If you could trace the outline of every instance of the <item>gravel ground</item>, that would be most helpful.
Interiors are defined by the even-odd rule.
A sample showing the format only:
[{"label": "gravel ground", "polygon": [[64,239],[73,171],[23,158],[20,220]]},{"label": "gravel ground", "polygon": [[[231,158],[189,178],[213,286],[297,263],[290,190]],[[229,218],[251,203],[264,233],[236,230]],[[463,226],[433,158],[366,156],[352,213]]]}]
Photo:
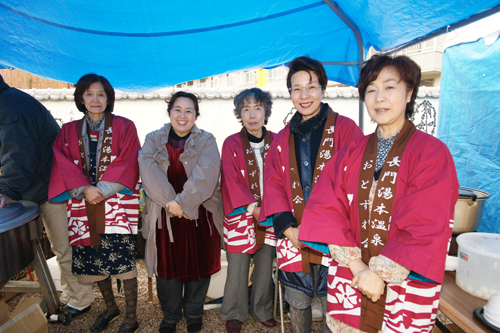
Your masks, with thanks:
[{"label": "gravel ground", "polygon": [[[153,278],[153,302],[148,302],[148,281],[145,266],[143,260],[138,260],[137,265],[139,273],[138,280],[138,301],[137,314],[140,325],[139,332],[158,332],[158,328],[163,316],[159,302],[156,296],[156,284]],[[96,283],[94,289],[95,300],[90,311],[77,317],[67,326],[60,324],[49,324],[49,333],[70,332],[89,332],[89,328],[92,324],[97,315],[105,310],[105,305]],[[206,310],[203,317],[204,323],[203,328],[201,332],[205,333],[212,332],[225,332],[225,322],[220,320],[220,309],[214,309],[210,310]],[[280,324],[273,328],[267,328],[251,317],[242,325],[242,333],[249,332],[281,332]],[[41,294],[20,294],[7,302],[11,311],[15,308],[21,299],[25,297],[34,297],[41,298]],[[125,307],[123,293],[118,294],[116,287],[116,280],[113,279],[114,289],[116,300],[121,312],[124,313]],[[105,332],[117,332],[123,320],[119,319],[110,324],[108,328]],[[187,332],[187,324],[184,317],[177,325],[177,332]],[[321,322],[314,322],[312,332],[321,332]],[[285,323],[285,332],[291,332],[290,324]]]},{"label": "gravel ground", "polygon": [[[139,332],[158,332],[158,328],[163,316],[159,302],[156,296],[156,284],[153,278],[153,301],[150,303],[148,299],[148,283],[147,274],[143,260],[137,260],[137,266],[139,274],[138,279],[138,301],[137,314],[140,325]],[[49,324],[49,333],[72,332],[89,332],[89,328],[99,314],[105,310],[105,305],[97,286],[94,282],[94,290],[95,300],[89,312],[79,316],[73,320],[69,325],[65,326],[61,324]],[[214,309],[210,310],[206,310],[203,317],[204,323],[203,328],[201,332],[205,333],[220,332],[225,332],[225,322],[220,320],[220,309]],[[242,333],[250,332],[248,333],[270,332],[277,333],[281,332],[280,324],[273,328],[267,328],[250,316],[248,320],[242,326]],[[41,298],[41,294],[25,294],[21,293],[16,296],[7,302],[10,311],[13,311],[22,298],[27,297],[34,298]],[[117,293],[116,280],[113,278],[113,283],[116,300],[121,312],[124,313],[125,309],[123,292],[119,294]],[[108,328],[105,332],[117,332],[123,320],[119,319],[110,324]],[[187,324],[184,317],[177,325],[177,332],[187,332]],[[438,319],[445,325],[450,325],[454,323],[438,310]],[[312,332],[322,332],[321,327],[321,322],[314,322]],[[285,332],[291,332],[290,324],[285,323]],[[211,301],[207,297],[207,301]]]}]

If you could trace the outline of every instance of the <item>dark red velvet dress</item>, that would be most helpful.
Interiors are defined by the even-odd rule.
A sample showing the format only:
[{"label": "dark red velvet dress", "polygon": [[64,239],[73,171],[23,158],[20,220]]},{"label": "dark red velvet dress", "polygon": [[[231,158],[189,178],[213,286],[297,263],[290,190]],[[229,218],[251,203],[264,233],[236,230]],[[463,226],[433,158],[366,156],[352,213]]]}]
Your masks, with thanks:
[{"label": "dark red velvet dress", "polygon": [[[158,260],[157,271],[159,276],[169,280],[176,277],[182,282],[209,277],[220,270],[221,266],[220,259],[220,237],[212,219],[212,214],[200,205],[199,210],[199,218],[195,220],[174,217],[170,219],[174,242],[170,243],[169,232],[166,225],[165,209],[162,213],[162,229],[157,229],[156,239]],[[184,185],[188,178],[179,157],[184,150],[184,140],[178,141],[170,138],[166,146],[168,151],[170,165],[167,174],[169,180],[177,194],[181,193]]]}]

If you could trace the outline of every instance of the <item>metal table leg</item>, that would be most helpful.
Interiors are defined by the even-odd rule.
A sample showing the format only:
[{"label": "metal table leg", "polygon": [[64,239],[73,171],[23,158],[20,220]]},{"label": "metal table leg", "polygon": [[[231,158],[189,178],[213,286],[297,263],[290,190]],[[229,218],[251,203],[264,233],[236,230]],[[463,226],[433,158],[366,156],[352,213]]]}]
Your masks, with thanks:
[{"label": "metal table leg", "polygon": [[34,240],[35,243],[36,255],[34,262],[34,268],[36,272],[40,285],[40,289],[46,303],[49,313],[55,314],[61,306],[60,300],[47,264],[45,258],[39,239]]},{"label": "metal table leg", "polygon": [[1,291],[8,292],[40,293],[43,295],[43,299],[50,314],[61,313],[61,304],[51,275],[47,265],[39,239],[37,238],[31,241],[34,241],[35,254],[35,258],[33,262],[34,267],[38,280],[39,281],[9,281]]}]

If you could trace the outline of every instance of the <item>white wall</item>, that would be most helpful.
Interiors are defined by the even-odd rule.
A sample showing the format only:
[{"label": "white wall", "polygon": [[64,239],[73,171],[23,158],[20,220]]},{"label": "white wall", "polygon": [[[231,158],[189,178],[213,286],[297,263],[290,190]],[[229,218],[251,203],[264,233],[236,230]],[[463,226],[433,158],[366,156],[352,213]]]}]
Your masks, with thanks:
[{"label": "white wall", "polygon": [[[138,94],[123,94],[117,91],[117,96],[114,113],[133,120],[137,128],[139,137],[142,143],[147,133],[162,127],[164,123],[168,122],[167,105],[164,98],[171,96],[171,91],[160,91],[160,92],[146,96]],[[204,97],[200,104],[200,116],[197,121],[197,126],[215,135],[220,150],[225,138],[241,130],[241,126],[233,114],[233,99],[236,91],[241,89],[233,89],[227,92],[198,91],[194,89],[190,91]],[[77,110],[72,97],[73,90],[24,90],[37,98],[49,109],[56,119],[58,118],[65,122],[81,118],[82,114]],[[327,88],[326,97],[322,101],[327,103],[337,112],[352,119],[357,123],[359,119],[357,91],[354,87],[340,88]],[[278,89],[270,91],[273,96],[273,109],[267,128],[275,132],[280,131],[284,126],[283,120],[290,111],[293,105],[286,92],[282,92]],[[419,93],[418,104],[426,99],[438,111],[439,88],[424,88]],[[364,134],[372,133],[376,126],[370,120],[365,109],[364,114]],[[416,125],[420,117],[416,118]]]}]

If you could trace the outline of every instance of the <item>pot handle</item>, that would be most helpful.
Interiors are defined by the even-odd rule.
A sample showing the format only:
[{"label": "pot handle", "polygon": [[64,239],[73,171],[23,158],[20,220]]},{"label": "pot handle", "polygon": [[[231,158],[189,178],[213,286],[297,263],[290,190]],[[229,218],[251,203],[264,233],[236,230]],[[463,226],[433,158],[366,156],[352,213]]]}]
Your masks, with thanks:
[{"label": "pot handle", "polygon": [[473,198],[472,197],[470,201],[468,201],[469,206],[472,208],[477,206],[478,205],[478,201],[474,200],[477,199],[477,196],[475,199]]}]

